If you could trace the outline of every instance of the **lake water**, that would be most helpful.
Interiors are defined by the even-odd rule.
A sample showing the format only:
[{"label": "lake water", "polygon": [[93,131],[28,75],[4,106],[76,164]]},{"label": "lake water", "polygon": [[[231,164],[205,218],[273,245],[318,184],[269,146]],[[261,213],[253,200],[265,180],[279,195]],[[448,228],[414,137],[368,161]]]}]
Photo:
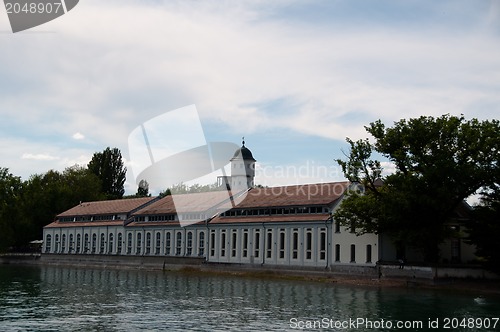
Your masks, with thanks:
[{"label": "lake water", "polygon": [[500,321],[494,329],[495,317],[500,317],[500,298],[492,296],[479,297],[472,294],[458,294],[450,292],[409,289],[351,287],[342,285],[300,281],[268,280],[231,276],[196,275],[177,272],[91,269],[65,267],[0,265],[0,331],[114,331],[161,330],[226,331],[268,331],[297,330],[304,326],[306,330],[377,331],[397,330],[397,324],[402,324],[411,330],[445,330],[446,325],[465,331],[500,331]]}]

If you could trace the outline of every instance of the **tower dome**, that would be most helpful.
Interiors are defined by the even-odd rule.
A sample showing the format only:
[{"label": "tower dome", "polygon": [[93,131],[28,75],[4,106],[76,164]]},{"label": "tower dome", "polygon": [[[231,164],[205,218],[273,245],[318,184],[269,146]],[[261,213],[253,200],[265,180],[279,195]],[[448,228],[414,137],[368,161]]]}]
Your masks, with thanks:
[{"label": "tower dome", "polygon": [[232,159],[239,159],[256,161],[253,157],[252,152],[245,146],[245,142],[243,139],[242,143],[242,147],[236,150],[234,154]]}]

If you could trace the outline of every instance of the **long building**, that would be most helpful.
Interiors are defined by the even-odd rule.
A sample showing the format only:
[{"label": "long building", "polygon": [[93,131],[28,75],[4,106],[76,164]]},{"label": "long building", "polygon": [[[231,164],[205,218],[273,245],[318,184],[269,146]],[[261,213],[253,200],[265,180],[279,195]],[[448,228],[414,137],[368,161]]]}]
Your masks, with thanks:
[{"label": "long building", "polygon": [[[389,240],[382,235],[372,234],[356,235],[353,228],[341,226],[333,220],[332,214],[341,203],[344,195],[355,186],[347,182],[322,183],[265,188],[253,186],[254,180],[255,160],[250,150],[243,144],[231,160],[232,176],[223,178],[224,190],[213,192],[119,200],[82,203],[58,215],[54,222],[44,227],[43,254],[155,256],[191,258],[202,258],[209,263],[242,264],[257,264],[261,266],[342,270],[355,268],[373,267],[380,260],[396,260],[398,255]],[[460,259],[469,259],[473,256],[471,247],[455,239],[447,253],[451,260],[455,254],[461,255]],[[234,190],[226,190],[226,185]]]}]

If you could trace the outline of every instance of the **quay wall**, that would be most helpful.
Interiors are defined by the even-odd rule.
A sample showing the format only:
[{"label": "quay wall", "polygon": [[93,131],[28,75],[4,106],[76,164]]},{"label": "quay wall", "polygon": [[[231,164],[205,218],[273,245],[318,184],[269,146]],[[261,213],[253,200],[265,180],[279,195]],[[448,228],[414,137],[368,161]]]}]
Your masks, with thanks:
[{"label": "quay wall", "polygon": [[61,265],[67,265],[83,267],[118,268],[125,268],[155,270],[170,270],[193,269],[204,271],[227,272],[265,272],[278,274],[301,275],[312,275],[328,277],[347,277],[351,276],[359,278],[374,279],[391,279],[435,281],[446,279],[466,279],[499,280],[500,276],[496,274],[481,268],[413,266],[407,265],[402,269],[397,265],[358,266],[346,264],[333,265],[326,267],[312,267],[252,264],[216,263],[207,263],[203,257],[140,256],[126,255],[78,255],[56,254],[5,254],[0,256],[0,264]]}]

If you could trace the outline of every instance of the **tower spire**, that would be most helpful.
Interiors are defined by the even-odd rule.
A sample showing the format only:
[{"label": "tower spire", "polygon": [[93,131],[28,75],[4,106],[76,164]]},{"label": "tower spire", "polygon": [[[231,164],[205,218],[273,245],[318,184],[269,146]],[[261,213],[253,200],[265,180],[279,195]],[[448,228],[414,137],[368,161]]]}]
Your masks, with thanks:
[{"label": "tower spire", "polygon": [[243,148],[245,144],[245,140],[244,139],[246,138],[242,137],[242,146]]}]

